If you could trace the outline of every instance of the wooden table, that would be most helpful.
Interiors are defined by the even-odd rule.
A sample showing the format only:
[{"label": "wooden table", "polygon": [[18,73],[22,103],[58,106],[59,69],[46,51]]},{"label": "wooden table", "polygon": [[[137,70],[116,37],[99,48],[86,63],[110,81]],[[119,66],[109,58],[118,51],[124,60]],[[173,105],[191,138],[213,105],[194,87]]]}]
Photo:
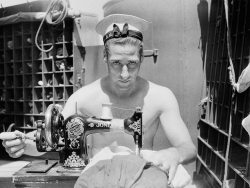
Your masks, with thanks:
[{"label": "wooden table", "polygon": [[[0,187],[17,188],[23,188],[27,187],[38,188],[68,188],[73,187],[76,181],[79,176],[81,171],[66,171],[61,169],[63,169],[59,163],[58,163],[53,167],[45,173],[33,173],[35,172],[30,173],[26,172],[33,166],[36,166],[39,162],[43,163],[46,161],[43,159],[39,159],[33,158],[31,159],[23,158],[19,160],[0,160]],[[49,163],[58,162],[57,160],[49,160]]]}]

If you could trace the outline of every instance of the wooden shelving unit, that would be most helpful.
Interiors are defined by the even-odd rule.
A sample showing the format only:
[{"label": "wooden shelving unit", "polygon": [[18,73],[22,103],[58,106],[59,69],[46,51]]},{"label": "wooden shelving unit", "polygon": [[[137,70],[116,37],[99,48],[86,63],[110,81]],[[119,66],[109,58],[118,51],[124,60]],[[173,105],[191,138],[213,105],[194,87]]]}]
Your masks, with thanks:
[{"label": "wooden shelving unit", "polygon": [[36,120],[44,119],[44,112],[51,103],[55,103],[64,105],[69,96],[80,87],[82,83],[79,85],[76,75],[75,70],[80,68],[74,64],[73,29],[73,20],[69,18],[64,20],[61,24],[54,26],[44,24],[38,36],[38,42],[41,49],[48,49],[53,46],[52,50],[48,52],[42,52],[35,46],[35,37],[40,21],[28,22],[22,22],[0,26],[0,116],[2,129],[5,130],[10,123],[14,122],[17,128],[26,130],[36,128]]},{"label": "wooden shelving unit", "polygon": [[[234,188],[250,188],[250,151],[249,136],[241,124],[241,122],[250,112],[250,88],[243,93],[236,93],[235,98],[232,98],[232,87],[230,83],[228,71],[229,63],[227,49],[227,29],[225,15],[224,4],[224,0],[211,0],[211,9],[209,21],[206,57],[206,94],[209,99],[205,107],[206,111],[202,116],[198,125],[199,129],[198,143],[197,172],[205,178],[208,187],[222,187],[225,170],[227,168],[227,180],[234,182]],[[250,60],[250,21],[250,2],[246,0],[240,1],[229,1],[229,20],[231,33],[232,49],[232,60],[234,65],[237,81],[239,76],[242,71],[248,64]],[[226,148],[230,142],[228,161],[228,166],[226,162]],[[231,135],[229,133],[230,115],[232,124]]]}]

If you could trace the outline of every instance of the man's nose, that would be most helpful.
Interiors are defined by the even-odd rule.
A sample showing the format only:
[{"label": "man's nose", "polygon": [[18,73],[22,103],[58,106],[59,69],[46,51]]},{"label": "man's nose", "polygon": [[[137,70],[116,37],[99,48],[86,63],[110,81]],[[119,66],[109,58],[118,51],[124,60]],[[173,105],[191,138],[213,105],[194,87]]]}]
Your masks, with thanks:
[{"label": "man's nose", "polygon": [[127,79],[129,76],[129,74],[128,69],[126,65],[123,65],[122,69],[121,76],[123,79]]}]

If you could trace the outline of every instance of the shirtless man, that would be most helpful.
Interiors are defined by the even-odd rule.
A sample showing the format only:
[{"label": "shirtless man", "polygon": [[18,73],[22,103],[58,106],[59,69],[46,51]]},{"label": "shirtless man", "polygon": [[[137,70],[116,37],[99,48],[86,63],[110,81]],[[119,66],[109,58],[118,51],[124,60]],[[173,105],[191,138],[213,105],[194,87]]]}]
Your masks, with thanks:
[{"label": "shirtless man", "polygon": [[[194,158],[196,154],[196,149],[192,141],[186,126],[181,118],[177,101],[170,89],[151,82],[144,79],[138,75],[143,59],[143,36],[141,31],[144,31],[148,22],[137,17],[126,15],[112,15],[103,19],[97,26],[97,32],[104,35],[104,61],[107,65],[108,75],[76,91],[68,100],[62,112],[64,119],[75,113],[75,103],[77,102],[77,110],[78,114],[100,117],[102,104],[109,103],[118,108],[112,108],[112,114],[114,118],[126,118],[131,116],[134,111],[123,110],[119,108],[134,109],[139,106],[142,108],[143,116],[143,127],[144,133],[143,138],[144,142],[143,149],[141,153],[142,157],[158,166],[169,173],[169,181],[173,180],[178,164],[187,163]],[[93,156],[102,148],[115,142],[120,145],[135,149],[135,145],[132,136],[122,133],[113,132],[115,133],[103,133],[91,135],[91,147]],[[164,131],[166,136],[171,143],[172,147],[153,152],[145,152],[153,149],[153,140],[159,125],[162,125]],[[2,142],[11,157],[18,157],[26,153],[25,144],[20,139],[19,141],[7,139]]]}]

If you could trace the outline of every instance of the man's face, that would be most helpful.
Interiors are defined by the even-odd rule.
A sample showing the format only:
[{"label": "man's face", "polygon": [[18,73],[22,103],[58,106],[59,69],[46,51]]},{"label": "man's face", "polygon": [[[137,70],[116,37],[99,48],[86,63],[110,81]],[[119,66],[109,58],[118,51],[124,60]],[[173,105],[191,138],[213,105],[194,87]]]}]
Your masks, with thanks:
[{"label": "man's face", "polygon": [[123,45],[111,44],[110,47],[110,53],[108,56],[107,62],[108,66],[109,76],[114,87],[120,91],[131,91],[135,85],[135,82],[140,68],[140,64],[141,64],[138,51],[138,47],[130,45]]}]

